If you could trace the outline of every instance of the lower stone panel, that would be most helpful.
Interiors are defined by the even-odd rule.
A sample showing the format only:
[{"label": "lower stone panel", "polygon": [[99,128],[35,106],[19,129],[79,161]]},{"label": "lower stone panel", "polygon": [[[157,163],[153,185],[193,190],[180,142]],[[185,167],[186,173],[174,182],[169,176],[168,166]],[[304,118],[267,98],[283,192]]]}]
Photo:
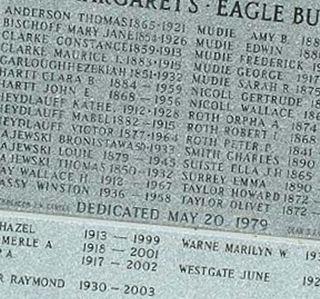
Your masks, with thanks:
[{"label": "lower stone panel", "polygon": [[320,245],[318,241],[277,238],[211,231],[104,221],[97,220],[7,212],[3,211],[0,214],[0,290],[1,298],[11,299],[58,298],[184,298],[315,298],[320,297]]}]

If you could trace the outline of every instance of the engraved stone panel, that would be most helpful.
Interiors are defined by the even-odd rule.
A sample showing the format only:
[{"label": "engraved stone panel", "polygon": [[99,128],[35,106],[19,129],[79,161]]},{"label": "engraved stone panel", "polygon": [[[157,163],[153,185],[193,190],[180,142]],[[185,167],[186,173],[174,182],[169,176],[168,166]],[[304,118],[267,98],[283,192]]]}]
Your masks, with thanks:
[{"label": "engraved stone panel", "polygon": [[186,0],[137,1],[132,0],[68,1],[49,0],[34,1],[0,0],[0,207],[4,210],[98,218],[112,220],[280,236],[319,239],[319,136],[320,102],[319,69],[319,5],[317,1],[262,1],[256,2],[225,0],[212,1]]},{"label": "engraved stone panel", "polygon": [[136,224],[128,226],[124,223],[37,215],[32,216],[1,213],[0,220],[1,263],[0,280],[0,291],[8,298],[114,298],[271,298],[318,298],[319,288],[319,246],[310,240],[300,240],[273,238],[262,236],[254,239],[242,234],[226,233],[211,231],[173,228]]}]

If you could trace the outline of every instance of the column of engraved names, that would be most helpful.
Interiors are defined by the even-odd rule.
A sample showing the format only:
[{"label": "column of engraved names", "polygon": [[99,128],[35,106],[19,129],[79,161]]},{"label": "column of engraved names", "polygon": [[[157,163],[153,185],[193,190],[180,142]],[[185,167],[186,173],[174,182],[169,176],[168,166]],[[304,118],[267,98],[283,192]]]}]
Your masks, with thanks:
[{"label": "column of engraved names", "polygon": [[[73,70],[78,79],[80,92],[70,98],[69,127],[59,137],[59,157],[56,162],[61,169],[80,174],[80,181],[78,190],[74,189],[73,195],[77,195],[79,199],[86,198],[90,200],[94,197],[118,198],[124,196],[124,190],[117,187],[123,186],[123,178],[110,175],[123,162],[128,160],[129,156],[126,150],[118,151],[117,144],[120,138],[122,125],[131,123],[133,120],[122,113],[121,108],[115,98],[119,100],[119,85],[122,79],[129,89],[129,84],[126,78],[128,69],[117,65],[114,60],[107,52],[114,53],[116,43],[120,48],[124,43],[117,41],[117,35],[113,38],[109,36],[109,31],[115,30],[111,19],[105,18],[101,16],[89,15],[80,12],[74,16],[70,22],[65,24],[65,32],[57,39],[53,54],[55,58],[68,62],[74,66]],[[136,82],[130,82],[130,88],[136,88]],[[126,90],[127,98],[134,96]],[[111,26],[105,33],[106,24]],[[78,208],[82,208],[86,203],[82,203]]]},{"label": "column of engraved names", "polygon": [[[37,10],[32,11],[27,8],[7,6],[3,13],[0,43],[0,66],[1,88],[0,99],[1,143],[0,147],[1,155],[1,187],[10,190],[21,190],[29,187],[34,189],[33,180],[41,178],[46,178],[50,176],[50,169],[53,164],[52,160],[54,135],[64,128],[64,123],[66,99],[63,95],[58,95],[57,86],[52,86],[53,79],[49,70],[57,66],[46,58],[49,51],[50,36],[60,32],[62,26],[61,22],[70,17],[68,13],[59,13],[50,17],[38,14]],[[26,201],[23,205],[24,208],[34,207],[32,203]],[[8,198],[8,204],[13,205],[12,198]],[[42,206],[42,202],[37,205]],[[44,84],[40,84],[43,80]]]},{"label": "column of engraved names", "polygon": [[236,46],[235,40],[237,36],[235,29],[227,26],[209,26],[199,22],[195,28],[197,35],[194,41],[193,64],[193,68],[188,106],[186,129],[187,133],[184,142],[184,155],[182,177],[182,204],[199,208],[209,209],[203,220],[203,224],[215,227],[223,226],[230,222],[225,216],[224,211],[228,206],[227,197],[228,171],[225,162],[224,151],[229,148],[241,147],[242,145],[230,136],[230,129],[225,125],[232,115],[234,96],[232,92],[232,75],[234,71],[233,63]]},{"label": "column of engraved names", "polygon": [[289,170],[287,163],[287,153],[289,144],[289,156],[292,150],[291,143],[294,137],[290,133],[290,128],[300,128],[299,120],[304,100],[300,95],[295,93],[294,86],[290,81],[293,73],[300,70],[301,62],[291,53],[292,42],[286,34],[262,30],[253,30],[249,32],[242,48],[243,54],[238,55],[240,65],[237,69],[238,82],[237,87],[240,92],[239,101],[242,123],[247,126],[238,137],[248,140],[252,140],[255,146],[242,152],[233,158],[239,165],[238,171],[243,174],[241,179],[233,178],[233,186],[231,195],[235,203],[234,207],[239,214],[252,214],[255,218],[242,218],[238,224],[238,228],[260,231],[267,231],[269,227],[272,227],[276,219],[274,215],[289,215],[290,207],[282,207],[288,198],[295,195],[288,192],[288,180],[296,178],[296,170]]},{"label": "column of engraved names", "polygon": [[[9,16],[4,21],[4,28],[10,28],[2,34],[4,40],[11,40],[11,44],[3,42],[1,49],[4,53],[22,54],[26,57],[11,57],[3,54],[1,64],[41,70],[40,75],[36,78],[36,72],[18,69],[16,76],[26,76],[34,78],[39,86],[39,91],[47,96],[34,99],[36,83],[3,80],[2,84],[7,88],[34,91],[28,98],[24,95],[14,97],[10,94],[2,96],[2,101],[19,101],[30,106],[11,107],[8,103],[3,107],[4,114],[19,114],[37,117],[36,124],[42,131],[28,134],[18,131],[11,138],[29,139],[44,143],[49,141],[55,144],[54,148],[37,145],[19,144],[19,151],[40,152],[50,157],[38,159],[35,155],[27,157],[17,157],[15,163],[26,163],[33,166],[40,164],[41,169],[25,169],[23,175],[35,180],[35,185],[38,190],[50,197],[56,194],[75,196],[80,199],[91,197],[117,201],[128,197],[137,202],[146,201],[171,202],[170,194],[164,192],[171,190],[173,171],[164,168],[174,168],[176,162],[173,156],[178,137],[175,131],[181,112],[177,109],[181,104],[179,96],[182,92],[181,82],[183,78],[181,67],[182,48],[187,45],[186,38],[182,36],[185,31],[184,23],[167,21],[159,22],[155,20],[69,12],[57,10],[46,14],[35,8],[9,6],[4,14]],[[88,206],[82,200],[78,205],[78,212],[100,213],[114,214],[110,206]],[[31,126],[32,117],[15,120],[7,115],[2,121],[5,126]],[[22,188],[27,184],[24,180],[14,180],[9,177],[7,184]],[[3,69],[2,76],[13,76],[15,71]],[[56,206],[52,209],[64,211],[69,209],[68,205]],[[38,122],[41,117],[51,118],[50,122]],[[10,174],[12,168],[2,170],[4,175]],[[9,158],[2,154],[3,161],[7,162]],[[18,28],[22,31],[18,34],[12,31]],[[23,42],[27,43],[26,48],[18,45]],[[37,45],[37,43],[47,45],[46,49]],[[45,134],[46,130],[56,132],[53,134]],[[41,109],[41,105],[54,107]],[[2,149],[8,148],[8,144],[3,144]],[[43,30],[45,34],[34,33]],[[168,158],[161,159],[166,155],[172,155]],[[148,177],[147,182],[140,177]],[[52,154],[58,157],[53,161]],[[51,22],[54,17],[56,23]],[[139,192],[145,188],[146,192]]]}]

